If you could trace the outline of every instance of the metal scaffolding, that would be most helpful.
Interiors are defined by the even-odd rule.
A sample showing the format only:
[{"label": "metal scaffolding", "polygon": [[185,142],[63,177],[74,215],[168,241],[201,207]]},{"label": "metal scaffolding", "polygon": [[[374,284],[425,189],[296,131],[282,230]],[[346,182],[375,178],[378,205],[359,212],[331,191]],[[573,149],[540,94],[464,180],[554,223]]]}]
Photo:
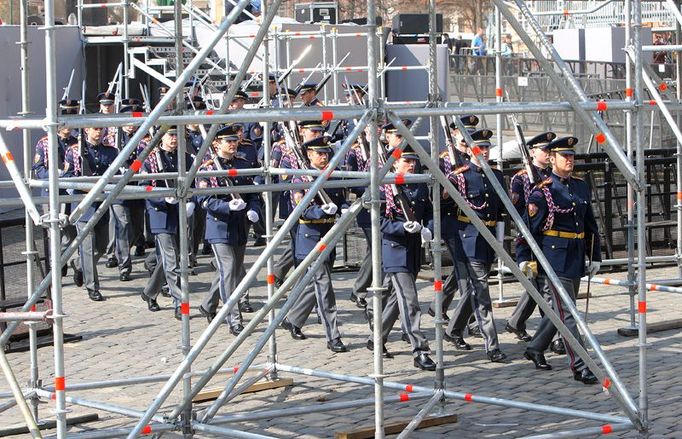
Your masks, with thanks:
[{"label": "metal scaffolding", "polygon": [[[433,408],[453,400],[507,407],[594,421],[598,426],[557,432],[534,437],[573,437],[631,430],[646,434],[649,429],[647,383],[647,294],[646,271],[645,164],[643,143],[645,111],[660,109],[682,145],[682,135],[670,110],[680,110],[662,98],[642,64],[640,1],[625,0],[627,62],[625,101],[594,102],[587,97],[522,0],[513,0],[525,26],[504,0],[494,0],[495,10],[518,34],[568,101],[524,103],[503,102],[500,55],[496,57],[496,102],[488,104],[452,103],[438,92],[436,48],[436,0],[429,0],[429,89],[426,106],[385,103],[379,69],[386,71],[376,20],[376,0],[367,0],[368,99],[365,106],[331,106],[295,109],[271,108],[267,98],[263,108],[226,112],[255,56],[262,58],[264,79],[271,69],[268,41],[283,37],[268,30],[282,0],[264,1],[262,22],[218,110],[202,114],[182,114],[183,88],[249,2],[241,0],[215,31],[212,41],[196,52],[185,69],[182,56],[176,56],[176,79],[166,96],[146,116],[58,116],[56,101],[54,1],[45,1],[46,116],[30,118],[26,30],[26,0],[22,0],[21,32],[23,120],[0,120],[0,126],[23,129],[23,177],[0,183],[0,187],[16,187],[22,198],[2,201],[1,205],[23,205],[26,209],[27,300],[20,312],[28,313],[49,287],[53,302],[54,384],[41,385],[34,328],[30,326],[30,382],[22,390],[0,348],[0,365],[33,437],[41,437],[37,424],[40,400],[55,400],[58,439],[66,437],[68,404],[79,405],[124,416],[134,421],[128,427],[68,435],[75,437],[114,437],[178,431],[190,437],[196,431],[227,437],[259,438],[268,437],[218,425],[301,413],[301,407],[220,415],[220,408],[260,377],[276,378],[280,373],[299,374],[372,386],[375,397],[305,408],[305,413],[374,405],[375,437],[384,438],[384,405],[405,399],[384,394],[387,389],[407,392],[405,398],[425,401],[423,407],[400,437],[406,437]],[[436,368],[433,387],[412,386],[384,379],[381,331],[374,331],[373,375],[365,377],[309,369],[279,361],[275,330],[362,208],[370,206],[375,329],[381,327],[381,279],[380,184],[428,181],[435,201],[446,191],[554,324],[572,349],[582,358],[621,409],[620,416],[461,392],[446,389],[443,352],[442,300],[435,300]],[[502,144],[502,116],[509,113],[574,111],[593,131],[594,136],[629,183],[627,208],[629,269],[627,285],[630,296],[630,326],[639,330],[639,396],[635,399],[622,382],[600,344],[583,319],[488,164],[480,162],[518,230],[522,232],[575,319],[593,356],[581,345],[439,168],[438,116],[476,113],[497,115],[498,143]],[[222,308],[198,339],[190,340],[187,217],[181,213],[179,225],[183,359],[169,375],[66,384],[64,369],[63,310],[60,268],[115,200],[176,196],[182,213],[188,198],[196,194],[241,193],[250,191],[267,193],[265,200],[267,245]],[[140,166],[132,166],[122,175],[115,175],[150,127],[178,125],[181,133],[187,123],[203,123],[211,126],[196,157],[203,157],[222,122],[264,122],[264,167],[237,171],[241,175],[263,175],[266,184],[253,187],[190,188],[193,178],[218,174],[199,170],[198,159],[187,171],[181,161],[178,172],[162,175],[177,182],[176,188],[130,188],[126,183],[145,178],[137,174]],[[285,172],[311,176],[311,184],[272,184],[272,177],[285,171],[271,167],[270,123],[290,120],[359,118],[353,132],[340,145],[326,170]],[[279,288],[275,286],[272,257],[311,200],[323,187],[360,186],[368,187]],[[60,179],[57,164],[57,128],[100,126],[141,126],[102,177]],[[231,308],[237,305],[263,267],[267,274],[267,302],[204,372],[191,367],[212,339]],[[377,124],[386,119],[392,122],[417,153],[427,174],[406,176],[390,173],[395,155],[380,166]],[[80,390],[149,382],[166,382],[144,412],[66,394]],[[49,141],[49,212],[40,218],[31,212],[46,198],[30,197],[29,188],[41,185],[31,179],[30,129],[46,129]],[[250,343],[247,356],[214,403],[198,412],[191,401],[248,339]],[[37,286],[33,284],[33,223],[40,223],[49,229],[51,271]],[[369,132],[370,166],[368,173],[334,171],[365,127]],[[305,187],[307,192],[278,230],[274,230],[270,192]],[[433,291],[437,297],[443,293],[441,251],[440,202],[434,202],[434,236],[431,246],[434,276]],[[96,201],[102,201],[95,214],[63,254],[60,248],[61,228],[74,221]],[[625,110],[627,120],[624,149],[597,111]],[[402,121],[406,117],[418,117],[430,123],[429,149],[425,149]],[[183,52],[182,15],[193,7],[175,3],[175,51]],[[0,337],[1,349],[21,321],[48,317],[31,313],[3,316],[14,320]],[[158,410],[181,382],[183,400],[163,416]],[[126,23],[122,41],[126,48],[124,91],[129,93],[127,47],[129,39]],[[88,189],[86,196],[60,196],[59,188]],[[69,218],[60,213],[60,202],[79,201]],[[161,129],[137,159],[142,163],[163,134]],[[643,108],[645,86],[654,95],[657,107]],[[266,365],[254,365],[255,358],[268,345]],[[682,197],[678,188],[678,227],[682,227]],[[184,158],[185,136],[179,136],[178,156]],[[256,377],[240,382],[249,369],[259,371]],[[682,154],[678,154],[678,185],[682,177]],[[15,167],[11,154],[3,153],[3,162]],[[268,325],[260,336],[253,335],[259,323]],[[175,101],[175,114],[167,115],[164,110]],[[129,0],[121,2],[127,19]],[[467,142],[471,140],[465,128],[459,127]],[[0,412],[14,406],[14,402],[0,406]],[[678,263],[682,235],[678,230]],[[332,173],[347,180],[331,181]],[[501,27],[497,19],[498,50]],[[338,104],[336,88],[331,101]],[[284,305],[276,308],[288,292]],[[269,94],[264,80],[263,95]]]}]

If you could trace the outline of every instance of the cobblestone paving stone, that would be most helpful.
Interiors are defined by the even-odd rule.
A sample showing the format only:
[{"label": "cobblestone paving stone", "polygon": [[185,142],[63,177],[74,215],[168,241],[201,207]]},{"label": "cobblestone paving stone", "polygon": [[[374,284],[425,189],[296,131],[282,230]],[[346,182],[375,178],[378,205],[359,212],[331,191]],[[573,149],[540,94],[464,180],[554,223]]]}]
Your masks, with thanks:
[{"label": "cobblestone paving stone", "polygon": [[[83,336],[82,342],[65,344],[65,364],[67,385],[79,382],[172,373],[182,358],[179,348],[180,324],[173,318],[170,300],[160,296],[161,312],[149,313],[139,294],[147,278],[139,258],[135,262],[132,282],[120,283],[115,269],[100,268],[102,288],[106,301],[97,303],[88,300],[85,292],[73,285],[70,276],[64,279],[65,332]],[[565,358],[550,353],[547,357],[555,370],[537,373],[531,363],[523,359],[524,344],[502,329],[513,308],[501,308],[494,311],[502,349],[512,360],[507,364],[492,364],[485,357],[481,339],[468,338],[475,350],[462,353],[445,343],[446,386],[450,390],[618,415],[622,415],[616,402],[598,386],[585,386],[573,380]],[[333,354],[326,349],[323,329],[312,316],[303,330],[310,340],[294,341],[285,330],[277,330],[278,359],[280,363],[366,377],[372,373],[372,354],[365,347],[368,330],[363,314],[348,300],[355,272],[337,272],[334,277],[343,340],[352,350],[347,354]],[[517,437],[539,433],[598,426],[599,422],[578,420],[561,416],[453,400],[449,400],[440,410],[460,416],[457,423],[420,430],[413,437],[428,438],[453,437],[468,438],[491,437]],[[675,438],[681,436],[682,388],[681,365],[682,337],[677,330],[650,334],[648,352],[651,437]],[[616,334],[617,329],[628,325],[628,297],[621,288],[593,285],[588,322],[635,401],[638,395],[638,351],[636,338],[625,338]],[[236,397],[218,413],[223,416],[236,412],[318,405],[325,402],[344,401],[373,397],[373,387],[285,373],[279,374],[296,380],[294,386]],[[372,405],[366,407],[231,424],[230,427],[278,437],[317,438],[333,437],[334,433],[374,425]],[[86,399],[143,410],[154,400],[163,382],[67,393]],[[400,332],[395,330],[387,345],[396,358],[383,362],[388,381],[433,387],[433,374],[413,368],[409,345],[400,340]],[[191,338],[194,343],[208,324],[195,309],[212,278],[208,257],[201,257],[197,275],[190,278],[192,312]],[[677,294],[654,292],[648,294],[649,322],[679,318],[681,298]],[[71,433],[97,428],[120,428],[133,425],[133,420],[122,416],[69,404],[72,415],[97,412],[100,421],[69,427]],[[205,370],[233,339],[226,326],[222,325],[192,369]],[[408,419],[418,412],[425,400],[386,404],[386,422]],[[45,384],[52,384],[54,363],[52,347],[45,347],[38,351],[41,376]],[[21,383],[27,382],[29,366],[28,353],[11,353],[8,358]],[[265,327],[262,323],[257,332],[224,366],[238,366]],[[426,311],[433,296],[430,282],[421,279],[418,283],[422,310]],[[263,270],[251,292],[252,303],[261,304],[266,296]],[[0,428],[23,422],[19,411],[15,407],[0,415]],[[657,268],[648,270],[649,279],[669,279],[678,277],[677,268]],[[435,349],[433,319],[424,312],[422,326]],[[178,386],[160,412],[168,413],[180,399],[182,390]],[[505,284],[505,296],[515,298],[520,294],[518,283]],[[224,373],[213,379],[208,388],[224,385],[232,373]],[[54,402],[40,404],[41,416],[53,417]],[[248,247],[247,262],[252,262],[261,250]],[[538,313],[529,322],[530,333],[540,320]],[[638,437],[636,432],[612,434],[616,437]],[[5,378],[0,380],[0,392],[9,392]],[[263,364],[268,356],[261,352],[256,363]],[[387,397],[397,395],[398,391],[386,390]],[[582,299],[577,306],[583,311],[586,303]],[[616,273],[612,277],[625,278],[625,273]],[[492,286],[492,294],[497,295],[497,286]]]}]

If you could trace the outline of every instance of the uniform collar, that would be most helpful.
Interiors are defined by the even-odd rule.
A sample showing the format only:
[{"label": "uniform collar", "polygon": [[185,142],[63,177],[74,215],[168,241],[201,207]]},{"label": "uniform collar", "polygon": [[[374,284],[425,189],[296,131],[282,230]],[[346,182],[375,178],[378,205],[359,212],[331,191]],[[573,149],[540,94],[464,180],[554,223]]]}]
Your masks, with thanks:
[{"label": "uniform collar", "polygon": [[553,172],[552,171],[552,175],[553,179],[563,184],[567,184],[570,182],[571,178],[570,176],[565,178],[560,176]]}]

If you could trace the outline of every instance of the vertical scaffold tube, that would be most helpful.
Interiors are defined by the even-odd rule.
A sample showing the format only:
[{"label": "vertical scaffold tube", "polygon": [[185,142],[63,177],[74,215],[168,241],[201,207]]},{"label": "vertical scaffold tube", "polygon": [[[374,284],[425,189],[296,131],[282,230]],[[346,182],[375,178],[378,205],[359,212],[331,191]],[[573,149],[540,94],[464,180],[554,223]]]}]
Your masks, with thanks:
[{"label": "vertical scaffold tube", "polygon": [[[435,310],[436,360],[436,370],[434,388],[441,389],[445,388],[443,361],[443,299],[441,229],[441,207],[439,201],[441,197],[441,187],[438,182],[434,182],[432,189],[433,209],[433,240],[431,244],[431,249],[434,277]],[[438,80],[437,36],[436,11],[436,0],[429,0],[429,105],[437,105],[444,97],[440,96]],[[439,117],[431,116],[430,121],[429,141],[431,146],[430,152],[431,158],[435,163],[439,163]],[[440,400],[445,402],[444,397]]]},{"label": "vertical scaffold tube", "polygon": [[46,107],[47,130],[49,147],[48,160],[49,184],[49,214],[48,221],[49,227],[52,298],[54,315],[53,326],[55,393],[55,413],[57,424],[56,428],[58,438],[66,438],[65,376],[63,341],[63,321],[64,315],[62,299],[61,268],[61,236],[59,215],[60,211],[58,183],[59,175],[57,127],[56,82],[56,48],[54,18],[54,0],[46,0],[45,5]]},{"label": "vertical scaffold tube", "polygon": [[[379,116],[377,112],[379,101],[377,83],[377,63],[381,61],[377,59],[377,49],[376,0],[367,0],[367,25],[368,85],[368,106],[375,111],[368,125],[370,149],[370,186],[371,202],[370,200],[372,279],[371,289],[373,293],[373,322],[374,328],[381,328],[382,303],[381,299],[382,291],[382,283],[380,221],[380,214],[379,173],[377,120]],[[381,331],[375,329],[373,333],[374,339],[374,349],[373,356],[375,388],[375,438],[380,439],[384,438],[383,365],[382,349],[383,343]]]},{"label": "vertical scaffold tube", "polygon": [[643,118],[644,114],[641,110],[643,99],[643,74],[641,32],[642,21],[640,1],[634,0],[632,7],[632,22],[634,54],[635,86],[634,91],[636,106],[634,111],[635,123],[635,135],[637,180],[641,183],[637,190],[636,210],[637,226],[637,246],[638,260],[637,267],[639,329],[638,333],[639,339],[639,418],[643,432],[646,433],[648,426],[647,358],[646,297],[647,293],[646,286],[646,207],[647,203],[646,198],[645,171],[643,127]]},{"label": "vertical scaffold tube", "polygon": [[[30,115],[30,106],[28,34],[28,7],[27,0],[20,0],[20,39],[21,57],[20,55],[22,103],[21,115],[25,117]],[[35,287],[34,270],[40,262],[35,265],[37,250],[35,242],[33,222],[27,210],[25,214],[25,245],[27,292],[29,299]],[[32,323],[27,323],[29,330],[29,356],[30,370],[29,387],[36,387],[39,380],[39,374],[36,325]],[[27,181],[31,178],[32,166],[31,159],[33,155],[31,149],[31,133],[29,129],[23,129],[22,138],[24,158],[24,177]],[[32,413],[37,422],[39,418],[38,398],[34,395],[31,399]]]}]

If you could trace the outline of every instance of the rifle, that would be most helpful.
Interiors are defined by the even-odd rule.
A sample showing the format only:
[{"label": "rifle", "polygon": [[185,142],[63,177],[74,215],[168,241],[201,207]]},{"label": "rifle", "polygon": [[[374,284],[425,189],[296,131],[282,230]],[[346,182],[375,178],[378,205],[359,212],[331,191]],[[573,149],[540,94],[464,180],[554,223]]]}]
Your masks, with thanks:
[{"label": "rifle", "polygon": [[299,94],[301,89],[303,86],[310,78],[315,73],[319,70],[322,63],[318,63],[315,67],[309,74],[309,75],[302,79],[297,86],[293,89],[295,90],[297,96]]},{"label": "rifle", "polygon": [[[311,166],[308,160],[304,155],[302,151],[301,140],[299,137],[298,129],[296,121],[290,121],[290,128],[285,125],[281,120],[279,124],[284,135],[285,141],[290,150],[293,152],[299,164],[302,169],[310,169]],[[321,187],[316,196],[323,205],[329,204],[333,202],[331,198]],[[280,107],[283,107],[281,88],[281,84],[278,84],[278,98]]]},{"label": "rifle", "polygon": [[[390,185],[393,196],[396,203],[401,209],[407,221],[417,221],[414,213],[412,210],[411,205],[409,201],[405,195],[398,187],[395,183]],[[381,142],[379,142],[379,162],[381,166],[384,166],[386,161],[385,159],[386,151],[383,146]]]},{"label": "rifle", "polygon": [[440,122],[445,135],[447,152],[451,163],[456,169],[464,165],[461,154],[458,154],[456,150],[455,151],[456,146],[455,141],[450,130],[450,126],[445,115],[441,115],[440,118]]},{"label": "rifle", "polygon": [[[303,58],[309,53],[312,48],[312,45],[308,45],[299,56],[299,57],[293,60],[289,67],[279,78],[275,76],[275,80],[277,87],[279,93],[279,89],[281,83],[282,85],[284,82],[290,75],[294,69]],[[266,97],[264,96],[259,103],[259,107],[264,105]]]},{"label": "rifle", "polygon": [[[91,176],[92,172],[88,158],[88,149],[86,143],[85,136],[85,132],[84,128],[79,128],[79,145],[78,149],[81,162],[81,172],[82,176]],[[82,89],[80,105],[79,112],[81,114],[85,114],[85,79],[82,82]]]},{"label": "rifle", "polygon": [[294,69],[311,50],[313,45],[308,45],[301,53],[298,58],[293,61],[290,66],[280,77],[276,79],[278,86],[284,82],[292,72]]},{"label": "rifle", "polygon": [[532,160],[526,144],[522,129],[514,114],[510,114],[509,117],[514,125],[514,129],[517,142],[522,158],[523,164],[528,174],[531,185],[535,184],[541,180],[541,178],[538,174],[535,167],[532,164]]},{"label": "rifle", "polygon": [[[350,97],[353,104],[362,105],[362,101],[357,92],[349,83],[347,78],[344,74],[344,81],[343,85]],[[361,147],[360,149],[362,157],[365,162],[369,159],[369,145],[366,138],[364,131],[359,134],[360,145]],[[355,118],[352,120],[357,127],[358,120]],[[338,130],[338,124],[337,127]]]},{"label": "rifle", "polygon": [[67,100],[74,76],[75,70],[75,68],[71,71],[70,78],[67,85],[64,89],[64,93],[61,100]]},{"label": "rifle", "polygon": [[[535,184],[541,180],[541,178],[538,174],[535,167],[532,164],[532,160],[526,144],[522,129],[515,115],[516,114],[509,114],[509,118],[514,126],[515,135],[525,169],[526,169],[531,185]],[[509,96],[507,92],[507,99],[509,102]]]},{"label": "rifle", "polygon": [[322,90],[333,74],[348,57],[351,53],[349,51],[334,67],[327,72],[323,78],[318,84],[315,89],[315,93],[317,93],[321,90]]},{"label": "rifle", "polygon": [[112,93],[115,86],[117,85],[119,76],[121,72],[122,66],[120,62],[112,80],[109,84],[106,92],[107,94],[111,94]]}]

